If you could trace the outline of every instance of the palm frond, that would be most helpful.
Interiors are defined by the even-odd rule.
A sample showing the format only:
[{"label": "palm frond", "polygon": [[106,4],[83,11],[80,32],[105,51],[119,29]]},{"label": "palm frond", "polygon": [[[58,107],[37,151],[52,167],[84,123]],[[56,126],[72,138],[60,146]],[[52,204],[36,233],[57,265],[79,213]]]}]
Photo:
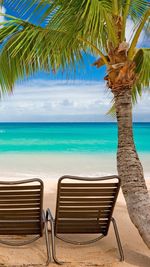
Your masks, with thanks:
[{"label": "palm frond", "polygon": [[140,20],[145,13],[148,8],[150,7],[150,3],[149,0],[133,0],[131,1],[130,2],[129,15],[133,21],[135,21]]},{"label": "palm frond", "polygon": [[89,40],[102,47],[106,47],[106,42],[109,38],[116,46],[117,42],[117,36],[115,30],[112,13],[112,1],[106,0],[71,0],[63,0],[65,1],[57,0],[53,1],[49,0],[28,0],[23,1],[11,0],[6,0],[11,6],[17,10],[19,14],[32,13],[36,18],[37,14],[43,19],[39,19],[39,24],[43,21],[50,25],[50,28],[54,27],[58,29],[59,27],[66,29],[71,32],[75,31],[76,32],[80,31],[80,35],[88,36]]},{"label": "palm frond", "polygon": [[149,89],[150,83],[150,48],[142,48],[144,49],[139,49],[136,54],[134,58],[134,61],[136,65],[136,70],[135,70],[137,75],[137,79],[136,83],[133,88],[133,98],[135,103],[137,99],[138,94],[140,97],[142,94],[143,89]]},{"label": "palm frond", "polygon": [[70,34],[75,33],[79,34],[88,40],[93,43],[101,49],[105,50],[107,46],[107,40],[109,39],[116,46],[118,41],[114,25],[113,17],[112,12],[112,2],[107,0],[79,0],[75,1],[71,0],[64,0],[62,5],[57,5],[58,0],[57,0],[50,6],[49,10],[53,11],[53,13],[55,9],[55,14],[50,20],[48,26],[52,27],[61,28],[70,32]]},{"label": "palm frond", "polygon": [[[50,6],[51,0],[23,0],[25,1],[17,0],[5,0],[5,5],[11,9],[12,10],[14,10],[17,15],[18,19],[19,18],[27,19],[39,25],[43,22],[42,24],[46,25],[49,20],[49,15],[51,14],[47,14],[47,8]],[[46,16],[46,19],[43,18]]]},{"label": "palm frond", "polygon": [[115,105],[113,100],[113,103],[111,107],[106,114],[110,116],[111,118],[115,119],[116,117],[116,110]]},{"label": "palm frond", "polygon": [[120,15],[124,15],[124,11],[127,17],[129,17],[135,22],[139,21],[139,20],[150,6],[150,4],[149,0],[118,0],[118,4],[120,12]]},{"label": "palm frond", "polygon": [[147,21],[149,21],[150,17],[150,8],[148,9],[147,9],[143,16],[142,17],[142,18],[136,30],[133,38],[129,49],[128,52],[128,58],[129,60],[133,59],[135,53],[134,52],[135,49],[139,39],[140,35],[143,30],[145,25],[147,25]]},{"label": "palm frond", "polygon": [[19,13],[20,13],[20,16],[22,16],[29,11],[31,11],[32,10],[38,6],[44,6],[50,4],[51,1],[49,0],[23,0],[25,1],[19,0],[5,0],[5,4]]},{"label": "palm frond", "polygon": [[136,54],[134,58],[134,62],[136,63],[136,72],[139,76],[137,83],[139,83],[140,82],[143,87],[147,87],[150,86],[150,48],[142,48],[144,49],[139,49]]},{"label": "palm frond", "polygon": [[70,36],[68,38],[67,33],[61,32],[57,32],[53,30],[36,26],[27,22],[24,22],[16,20],[13,25],[11,21],[7,22],[8,27],[0,29],[0,40],[4,42],[4,44],[0,56],[0,84],[3,92],[7,90],[7,88],[11,90],[16,80],[21,79],[27,77],[40,70],[50,71],[56,70],[61,66],[62,70],[66,68],[66,66],[70,65],[75,68],[75,62],[82,60],[82,54],[84,51],[85,44],[77,39],[73,39],[69,40]]},{"label": "palm frond", "polygon": [[[108,0],[54,0],[10,0],[6,0],[5,2],[22,14],[28,13],[36,15],[39,11],[39,27],[33,24],[28,21],[17,19],[12,16],[6,15],[9,20],[3,23],[4,27],[0,29],[1,52],[0,57],[1,75],[4,74],[4,78],[1,77],[2,88],[5,90],[8,84],[10,89],[16,80],[31,75],[40,69],[48,71],[55,69],[56,70],[61,67],[63,69],[71,65],[74,69],[76,61],[82,60],[83,53],[88,52],[95,56],[102,56],[103,61],[107,60],[106,56],[108,51],[107,46],[108,39],[117,47],[118,39],[114,22],[112,1]],[[135,28],[140,24],[145,13],[149,6],[149,1],[143,0],[118,0],[118,10],[120,15],[123,16],[125,11],[129,10],[129,16],[135,21]],[[145,56],[146,52],[142,49],[142,52],[138,51],[134,59],[135,61],[139,61],[139,55],[142,54],[141,59],[142,63],[136,62],[137,70],[140,69],[134,91],[140,94],[143,86],[146,87],[149,82],[149,71],[144,66],[148,66],[148,61]],[[3,71],[6,70],[7,61],[10,71],[10,78],[7,78]],[[40,26],[42,18],[48,20],[45,28]],[[129,9],[126,10],[126,3],[130,3]],[[11,69],[15,66],[16,70]],[[3,67],[2,61],[5,63]],[[136,94],[134,92],[133,99]],[[4,84],[6,78],[6,84]]]}]

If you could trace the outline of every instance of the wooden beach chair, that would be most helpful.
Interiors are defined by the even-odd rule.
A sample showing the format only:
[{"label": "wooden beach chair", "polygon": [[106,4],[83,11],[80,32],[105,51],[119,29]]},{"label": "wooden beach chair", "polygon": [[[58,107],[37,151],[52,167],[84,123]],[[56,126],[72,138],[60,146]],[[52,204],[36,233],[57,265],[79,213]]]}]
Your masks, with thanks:
[{"label": "wooden beach chair", "polygon": [[[46,217],[50,224],[51,228],[52,254],[53,260],[58,264],[62,263],[57,259],[56,255],[55,242],[55,236],[63,241],[73,244],[81,245],[88,244],[92,243],[106,236],[107,236],[111,221],[112,222],[116,238],[121,261],[125,260],[124,259],[124,255],[115,219],[112,216],[112,215],[116,201],[120,187],[120,180],[118,176],[110,176],[98,178],[87,178],[72,176],[64,176],[59,179],[58,184],[56,211],[55,220],[53,217],[49,208],[46,212]],[[86,234],[91,235],[97,234],[97,236],[87,241],[75,241],[66,237],[66,236],[72,234],[70,235],[79,234],[81,239],[81,234]]]},{"label": "wooden beach chair", "polygon": [[43,184],[42,180],[38,179],[27,179],[29,180],[15,181],[0,181],[0,243],[11,246],[23,246],[31,243],[43,236],[43,232],[45,234],[47,253],[47,258],[46,265],[48,265],[50,258],[50,245],[48,239],[48,230],[47,223],[43,209]]}]

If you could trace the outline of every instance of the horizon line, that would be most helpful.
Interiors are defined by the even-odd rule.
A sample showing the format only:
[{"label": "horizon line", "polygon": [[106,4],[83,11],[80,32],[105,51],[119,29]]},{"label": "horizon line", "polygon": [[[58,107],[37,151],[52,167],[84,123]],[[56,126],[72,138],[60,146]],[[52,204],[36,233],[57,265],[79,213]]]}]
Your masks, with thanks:
[{"label": "horizon line", "polygon": [[[41,121],[11,121],[13,122],[9,121],[0,121],[0,124],[4,123],[8,124],[7,123],[11,124],[9,123],[25,123],[25,124],[29,123],[27,124],[32,123],[38,123],[42,124],[43,122],[43,124],[50,123],[92,123],[90,124],[95,123],[112,123],[119,124],[115,121],[43,121],[45,122]],[[150,123],[150,121],[133,121],[133,123]]]}]

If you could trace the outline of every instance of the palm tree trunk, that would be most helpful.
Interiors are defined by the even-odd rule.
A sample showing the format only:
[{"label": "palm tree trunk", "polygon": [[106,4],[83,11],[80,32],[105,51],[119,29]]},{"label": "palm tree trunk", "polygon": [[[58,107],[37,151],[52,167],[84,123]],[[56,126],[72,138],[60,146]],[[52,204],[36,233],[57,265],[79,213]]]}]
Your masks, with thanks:
[{"label": "palm tree trunk", "polygon": [[129,215],[133,223],[137,228],[143,240],[147,245],[150,249],[150,198],[145,182],[143,173],[143,169],[138,156],[136,150],[133,138],[132,123],[132,112],[131,93],[131,89],[128,87],[122,87],[122,90],[116,91],[112,93],[114,93],[116,112],[118,124],[118,140],[117,163],[118,173],[121,178],[122,184],[122,189],[127,205]]}]

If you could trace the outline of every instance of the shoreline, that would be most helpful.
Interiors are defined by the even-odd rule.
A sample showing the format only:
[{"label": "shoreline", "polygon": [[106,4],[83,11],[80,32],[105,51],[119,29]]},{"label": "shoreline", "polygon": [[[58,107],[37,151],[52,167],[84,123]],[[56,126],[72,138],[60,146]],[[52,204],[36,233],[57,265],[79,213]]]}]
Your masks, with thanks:
[{"label": "shoreline", "polygon": [[[94,154],[62,153],[6,153],[0,153],[0,176],[4,178],[12,177],[13,179],[18,177],[23,178],[36,177],[50,179],[50,178],[54,179],[67,174],[69,175],[92,176],[103,176],[108,175],[117,174],[117,170],[116,155],[113,153]],[[145,178],[147,179],[150,178],[150,163],[149,165],[150,153],[140,153],[139,157],[140,157],[143,166]]]}]

